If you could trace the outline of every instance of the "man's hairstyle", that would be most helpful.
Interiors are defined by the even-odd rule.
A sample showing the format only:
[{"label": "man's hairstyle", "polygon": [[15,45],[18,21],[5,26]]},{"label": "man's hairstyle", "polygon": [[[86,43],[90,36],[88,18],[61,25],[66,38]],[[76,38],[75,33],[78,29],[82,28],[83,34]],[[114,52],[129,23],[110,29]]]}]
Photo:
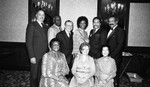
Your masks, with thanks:
[{"label": "man's hairstyle", "polygon": [[115,21],[119,21],[119,18],[116,16],[111,16],[108,18],[115,18]]},{"label": "man's hairstyle", "polygon": [[100,22],[101,24],[102,20],[100,17],[94,17],[93,19],[93,23],[95,19],[98,19]]},{"label": "man's hairstyle", "polygon": [[53,18],[53,23],[55,21],[56,17],[59,17],[61,20],[61,16],[58,15]]},{"label": "man's hairstyle", "polygon": [[37,15],[39,11],[43,11],[45,15],[45,11],[41,9],[40,9],[36,12],[36,16]]},{"label": "man's hairstyle", "polygon": [[67,22],[71,22],[72,24],[74,23],[70,20],[66,20],[64,24],[65,26]]},{"label": "man's hairstyle", "polygon": [[77,20],[77,27],[79,28],[80,27],[80,23],[81,21],[85,21],[86,24],[85,29],[87,28],[88,24],[88,19],[84,16],[80,16]]}]

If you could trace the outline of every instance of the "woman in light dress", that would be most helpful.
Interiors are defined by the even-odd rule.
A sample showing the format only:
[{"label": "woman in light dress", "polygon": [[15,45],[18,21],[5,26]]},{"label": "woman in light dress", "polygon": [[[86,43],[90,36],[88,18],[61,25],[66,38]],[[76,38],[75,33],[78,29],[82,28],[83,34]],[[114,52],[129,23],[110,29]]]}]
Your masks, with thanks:
[{"label": "woman in light dress", "polygon": [[53,39],[52,39],[50,43],[50,47],[53,49],[47,53],[43,56],[42,67],[42,75],[40,81],[40,87],[68,87],[68,82],[66,78],[65,79],[65,75],[69,73],[69,69],[66,61],[65,55],[63,53],[59,52],[59,46],[60,48],[59,44],[60,45],[58,40],[55,38]]},{"label": "woman in light dress", "polygon": [[102,53],[103,57],[100,58],[95,61],[96,63],[96,70],[95,77],[96,75],[95,82],[95,87],[114,87],[114,79],[113,79],[116,75],[116,64],[114,59],[107,55],[109,55],[109,47],[106,45],[102,47]]},{"label": "woman in light dress", "polygon": [[78,54],[76,53],[80,53],[79,50],[79,45],[80,47],[81,43],[86,42],[88,43],[89,41],[87,32],[85,31],[88,25],[88,19],[84,16],[80,16],[77,20],[77,27],[79,28],[74,31],[73,40],[73,52],[74,56]]},{"label": "woman in light dress", "polygon": [[82,54],[78,54],[75,59],[73,64],[72,71],[73,76],[70,82],[69,87],[93,87],[94,85],[94,81],[93,76],[95,73],[95,66],[94,59],[88,55],[90,47],[90,46],[89,44],[85,42],[86,43],[83,43],[81,44],[79,49],[81,53]]}]

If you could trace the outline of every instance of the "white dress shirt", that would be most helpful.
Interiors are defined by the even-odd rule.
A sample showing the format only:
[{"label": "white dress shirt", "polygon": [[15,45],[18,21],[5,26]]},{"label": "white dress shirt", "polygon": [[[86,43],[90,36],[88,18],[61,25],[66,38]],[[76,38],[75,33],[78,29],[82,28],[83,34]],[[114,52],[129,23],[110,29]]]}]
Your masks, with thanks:
[{"label": "white dress shirt", "polygon": [[109,36],[112,32],[118,25],[117,24],[114,28],[113,26],[113,29],[110,29],[108,33],[107,38],[109,37]]},{"label": "white dress shirt", "polygon": [[41,27],[43,27],[42,22],[41,22],[37,20],[37,21]]},{"label": "white dress shirt", "polygon": [[65,30],[66,33],[68,37],[70,37],[70,33],[72,33]]}]

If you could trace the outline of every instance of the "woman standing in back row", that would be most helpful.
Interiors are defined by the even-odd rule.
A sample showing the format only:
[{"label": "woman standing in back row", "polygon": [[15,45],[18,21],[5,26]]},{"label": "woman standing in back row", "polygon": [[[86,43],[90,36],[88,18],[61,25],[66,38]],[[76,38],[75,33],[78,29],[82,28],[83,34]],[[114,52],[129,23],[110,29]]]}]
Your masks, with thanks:
[{"label": "woman standing in back row", "polygon": [[87,32],[85,31],[88,25],[88,19],[84,16],[80,16],[77,20],[77,27],[79,28],[74,31],[73,40],[73,52],[74,56],[78,54],[76,53],[80,53],[79,50],[79,45],[80,47],[81,43],[86,42],[88,43],[89,41]]}]

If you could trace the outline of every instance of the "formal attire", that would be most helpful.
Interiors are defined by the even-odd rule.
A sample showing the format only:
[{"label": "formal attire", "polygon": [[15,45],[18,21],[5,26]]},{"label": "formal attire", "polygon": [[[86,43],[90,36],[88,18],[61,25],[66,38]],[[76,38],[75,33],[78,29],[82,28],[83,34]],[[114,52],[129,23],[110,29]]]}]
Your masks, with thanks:
[{"label": "formal attire", "polygon": [[111,31],[111,29],[109,30],[107,35],[106,38],[107,38],[106,43],[110,48],[110,55],[108,56],[112,56],[110,57],[114,58],[115,61],[117,66],[117,77],[114,79],[118,81],[114,81],[118,83],[119,86],[119,79],[120,73],[120,69],[122,58],[122,53],[125,43],[125,33],[123,29],[116,25]]},{"label": "formal attire", "polygon": [[[42,74],[40,82],[40,86],[38,87],[68,87],[68,81],[65,77],[65,75],[69,73],[69,70],[65,56],[63,53],[59,52],[49,51],[51,52],[46,53],[43,58],[42,65]],[[58,77],[61,80],[58,80],[54,79],[54,76]]]},{"label": "formal attire", "polygon": [[[122,55],[123,48],[125,43],[125,33],[123,29],[118,26],[117,26],[112,30],[110,29],[107,35],[107,39],[106,43],[109,47],[110,45],[110,56],[115,59],[116,62],[120,61],[121,58],[120,58]],[[109,34],[109,33],[111,30],[112,32]]]},{"label": "formal attire", "polygon": [[56,37],[60,42],[60,52],[64,53],[66,57],[67,63],[70,64],[72,60],[72,56],[73,46],[73,35],[72,31],[69,37],[69,33],[68,35],[67,33],[65,30],[60,32],[56,35]]},{"label": "formal attire", "polygon": [[73,75],[74,75],[72,79],[71,80],[70,85],[69,83],[69,87],[93,87],[94,85],[94,81],[93,76],[95,73],[95,66],[94,59],[91,57],[87,55],[86,58],[86,60],[84,61],[82,61],[82,54],[78,54],[75,59],[73,64],[72,71]]},{"label": "formal attire", "polygon": [[58,33],[62,30],[61,27],[58,26],[54,24],[48,29],[48,43],[54,38],[55,38],[57,33]]},{"label": "formal attire", "polygon": [[89,39],[89,43],[91,47],[89,54],[91,56],[95,59],[99,58],[100,56],[101,58],[101,48],[103,44],[104,46],[105,40],[105,35],[103,35],[103,32],[104,30],[100,28],[101,29],[97,29],[96,32],[93,28],[90,32]]},{"label": "formal attire", "polygon": [[74,31],[73,40],[73,53],[79,53],[79,48],[81,44],[81,43],[85,42],[89,42],[88,35],[86,31],[82,29],[78,28],[78,29]]},{"label": "formal attire", "polygon": [[[60,42],[60,52],[64,53],[67,61],[67,63],[69,67],[69,69],[71,69],[73,61],[72,50],[73,52],[73,34],[71,31],[70,35],[67,31],[64,30],[60,32],[56,35],[56,37]],[[71,72],[68,73],[70,74],[66,76],[68,80],[69,79],[73,76],[72,75]]]},{"label": "formal attire", "polygon": [[26,32],[26,45],[29,56],[29,58],[31,58],[35,57],[36,59],[36,64],[32,64],[31,62],[31,67],[30,71],[31,69],[30,75],[31,73],[31,80],[30,78],[31,87],[38,87],[39,79],[40,81],[41,71],[41,61],[43,56],[48,50],[47,35],[47,31],[48,27],[45,25],[38,23],[40,22],[34,21],[36,22],[33,22],[29,24],[28,24]]},{"label": "formal attire", "polygon": [[100,58],[95,61],[96,65],[96,70],[95,77],[96,75],[95,83],[95,87],[114,87],[114,79],[113,79],[116,75],[116,64],[114,59],[110,57],[102,57]]}]

